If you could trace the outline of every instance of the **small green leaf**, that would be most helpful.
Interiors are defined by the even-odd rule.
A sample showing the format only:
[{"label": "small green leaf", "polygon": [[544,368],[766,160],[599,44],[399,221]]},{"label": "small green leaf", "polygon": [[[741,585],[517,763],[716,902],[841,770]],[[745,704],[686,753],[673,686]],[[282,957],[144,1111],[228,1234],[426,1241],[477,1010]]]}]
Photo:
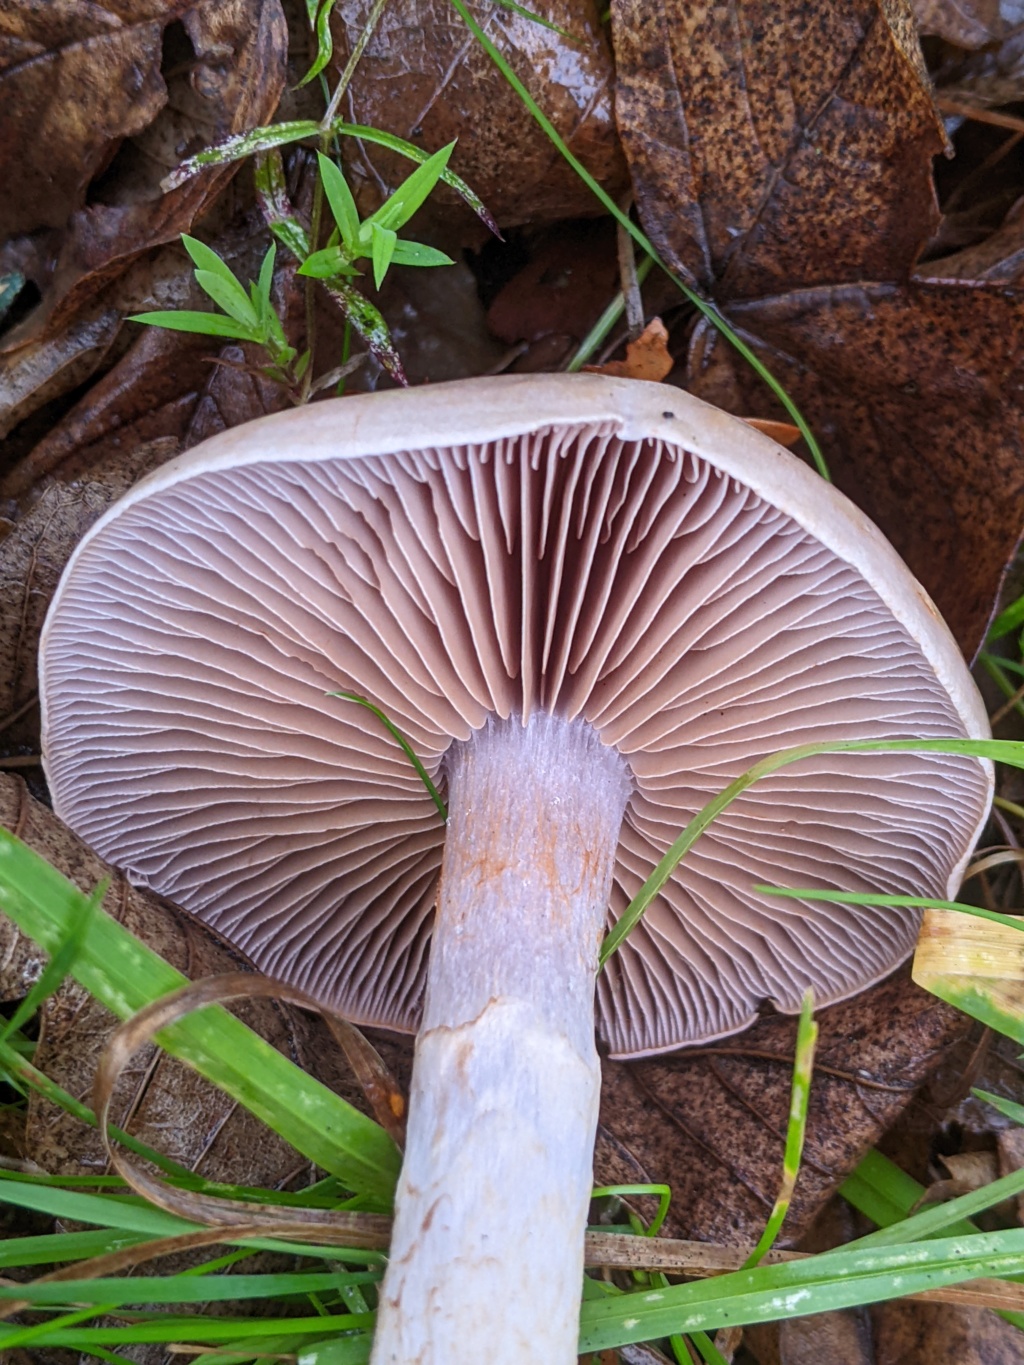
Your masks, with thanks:
[{"label": "small green leaf", "polygon": [[315,78],[328,64],[333,53],[333,42],[329,19],[336,0],[325,0],[314,20],[314,15],[316,8],[316,0],[307,0],[307,9],[314,27],[317,41],[317,55],[309,70],[298,83],[296,88],[300,88]]},{"label": "small green leaf", "polygon": [[425,267],[452,265],[454,261],[444,253],[432,247],[419,243],[398,239],[392,257],[392,264]]},{"label": "small green leaf", "polygon": [[371,217],[370,221],[386,229],[396,230],[404,226],[423,203],[441,178],[455,145],[454,141],[432,155],[407,178]]},{"label": "small green leaf", "polygon": [[276,257],[276,245],[272,241],[261,265],[257,287],[260,298],[264,300],[269,308],[270,297],[273,281],[273,275]]},{"label": "small green leaf", "polygon": [[197,269],[194,273],[198,284],[226,313],[240,324],[248,328],[250,336],[254,339],[259,327],[258,318],[247,294],[240,284],[234,278],[229,285],[221,275],[202,269]]},{"label": "small green leaf", "polygon": [[342,241],[352,254],[356,254],[359,238],[360,221],[357,206],[343,174],[333,161],[318,152],[318,162],[324,190],[340,233]]},{"label": "small green leaf", "polygon": [[241,291],[241,286],[228,265],[215,251],[206,244],[186,234],[182,234],[181,241],[197,269],[205,270],[219,277],[228,285],[233,285]]},{"label": "small green leaf", "polygon": [[243,340],[250,339],[249,329],[243,328],[234,320],[221,314],[182,310],[184,311],[156,311],[139,315],[131,315],[127,320],[179,331]]},{"label": "small green leaf", "polygon": [[394,254],[397,242],[397,235],[393,230],[383,227],[375,221],[372,225],[372,237],[371,256],[373,268],[375,285],[378,290],[383,281]]},{"label": "small green leaf", "polygon": [[[341,276],[349,277],[358,276],[359,272],[352,264],[347,248],[327,247],[311,255],[297,270],[297,274],[314,278],[326,279]],[[359,255],[368,254],[361,249]]]}]

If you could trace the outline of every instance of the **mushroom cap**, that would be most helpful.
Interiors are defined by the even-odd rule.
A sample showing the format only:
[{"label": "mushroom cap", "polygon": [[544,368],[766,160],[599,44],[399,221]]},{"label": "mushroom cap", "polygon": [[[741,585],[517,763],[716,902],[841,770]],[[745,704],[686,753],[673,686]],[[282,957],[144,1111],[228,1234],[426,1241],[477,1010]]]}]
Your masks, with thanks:
[{"label": "mushroom cap", "polygon": [[[419,1016],[444,830],[431,799],[393,739],[365,709],[324,694],[349,689],[381,706],[439,782],[446,748],[499,717],[545,710],[585,721],[629,760],[634,786],[620,838],[610,920],[618,917],[681,828],[721,788],[769,752],[812,740],[987,735],[987,717],[958,650],[926,594],[868,518],[800,461],[746,424],[674,388],[591,375],[474,380],[326,402],[269,417],[216,436],[142,481],[92,528],[69,563],[45,624],[40,665],[45,767],[58,813],[104,856],[214,924],[268,972],[299,983],[358,1022],[412,1030]],[[905,911],[761,897],[756,882],[945,897],[953,893],[990,804],[991,766],[968,757],[900,753],[835,755],[805,760],[753,785],[707,830],[598,981],[598,1028],[615,1056],[639,1056],[743,1029],[766,999],[791,1012],[811,985],[820,1004],[843,999],[883,976],[912,951],[917,917]]]}]

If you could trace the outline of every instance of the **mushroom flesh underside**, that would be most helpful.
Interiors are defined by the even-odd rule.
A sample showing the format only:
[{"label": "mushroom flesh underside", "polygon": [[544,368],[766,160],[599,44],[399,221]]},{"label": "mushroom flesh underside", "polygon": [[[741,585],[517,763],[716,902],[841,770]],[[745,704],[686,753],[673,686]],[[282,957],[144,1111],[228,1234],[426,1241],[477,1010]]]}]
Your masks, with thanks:
[{"label": "mushroom flesh underside", "polygon": [[[442,781],[445,752],[489,722],[543,712],[585,723],[628,762],[632,785],[615,860],[608,918],[617,917],[687,820],[729,781],[774,749],[821,739],[961,736],[965,726],[921,649],[862,575],[787,515],[701,457],[660,440],[624,441],[609,422],[534,432],[487,445],[257,464],[196,474],[128,505],[83,548],[46,629],[46,764],[59,813],[102,854],[209,920],[264,968],[332,1001],[354,1020],[414,1030],[419,1021],[444,828],[419,779],[387,732],[360,706],[324,694],[349,689],[382,707],[435,777]],[[598,1026],[614,1055],[638,1055],[742,1029],[765,999],[793,1011],[810,985],[820,1002],[841,999],[880,977],[911,951],[916,924],[905,911],[769,899],[751,890],[756,882],[945,896],[988,802],[987,777],[976,761],[939,755],[877,754],[812,759],[754,785],[704,835],[598,982]]]}]

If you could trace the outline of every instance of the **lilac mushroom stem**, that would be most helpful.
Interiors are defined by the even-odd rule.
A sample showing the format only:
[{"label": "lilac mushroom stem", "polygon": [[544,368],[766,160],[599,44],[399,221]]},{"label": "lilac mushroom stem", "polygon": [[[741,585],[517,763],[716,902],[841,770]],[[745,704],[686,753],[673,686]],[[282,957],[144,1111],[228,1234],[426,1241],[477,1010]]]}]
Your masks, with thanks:
[{"label": "lilac mushroom stem", "polygon": [[594,1039],[594,984],[620,829],[631,783],[628,765],[588,724],[536,714],[528,722],[491,720],[473,739],[452,746],[448,762],[450,819],[431,951],[423,1025],[417,1039],[405,1159],[400,1178],[389,1266],[383,1283],[372,1365],[521,1365],[525,1359],[565,1365],[576,1360],[585,1232],[601,1077]]}]

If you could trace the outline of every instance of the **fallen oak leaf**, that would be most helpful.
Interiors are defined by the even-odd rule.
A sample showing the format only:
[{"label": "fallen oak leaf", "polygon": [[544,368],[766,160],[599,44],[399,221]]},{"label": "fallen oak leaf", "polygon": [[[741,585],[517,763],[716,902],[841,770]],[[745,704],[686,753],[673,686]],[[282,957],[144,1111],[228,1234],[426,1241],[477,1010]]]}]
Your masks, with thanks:
[{"label": "fallen oak leaf", "polygon": [[[738,1038],[645,1061],[604,1062],[601,1117],[594,1163],[600,1179],[610,1184],[662,1182],[672,1186],[673,1200],[665,1225],[672,1235],[749,1248],[755,1244],[774,1203],[781,1178],[796,1027],[794,1019],[775,1015],[762,1019]],[[945,1053],[971,1026],[962,1014],[913,985],[905,969],[868,991],[817,1014],[820,1030],[801,1172],[784,1230],[785,1243],[797,1241],[863,1155],[907,1107]]]},{"label": "fallen oak leaf", "polygon": [[612,0],[612,21],[617,70],[616,113],[642,222],[659,252],[672,267],[719,302],[777,292],[781,287],[905,276],[938,222],[930,159],[946,148],[909,10],[898,0],[832,0],[810,7],[793,0],[747,4],[681,0]]},{"label": "fallen oak leaf", "polygon": [[609,376],[658,382],[666,378],[676,364],[668,349],[668,332],[660,318],[654,318],[648,323],[639,337],[626,343],[626,356],[624,360],[610,361],[602,365],[586,365],[582,367],[584,372],[605,374]]}]

